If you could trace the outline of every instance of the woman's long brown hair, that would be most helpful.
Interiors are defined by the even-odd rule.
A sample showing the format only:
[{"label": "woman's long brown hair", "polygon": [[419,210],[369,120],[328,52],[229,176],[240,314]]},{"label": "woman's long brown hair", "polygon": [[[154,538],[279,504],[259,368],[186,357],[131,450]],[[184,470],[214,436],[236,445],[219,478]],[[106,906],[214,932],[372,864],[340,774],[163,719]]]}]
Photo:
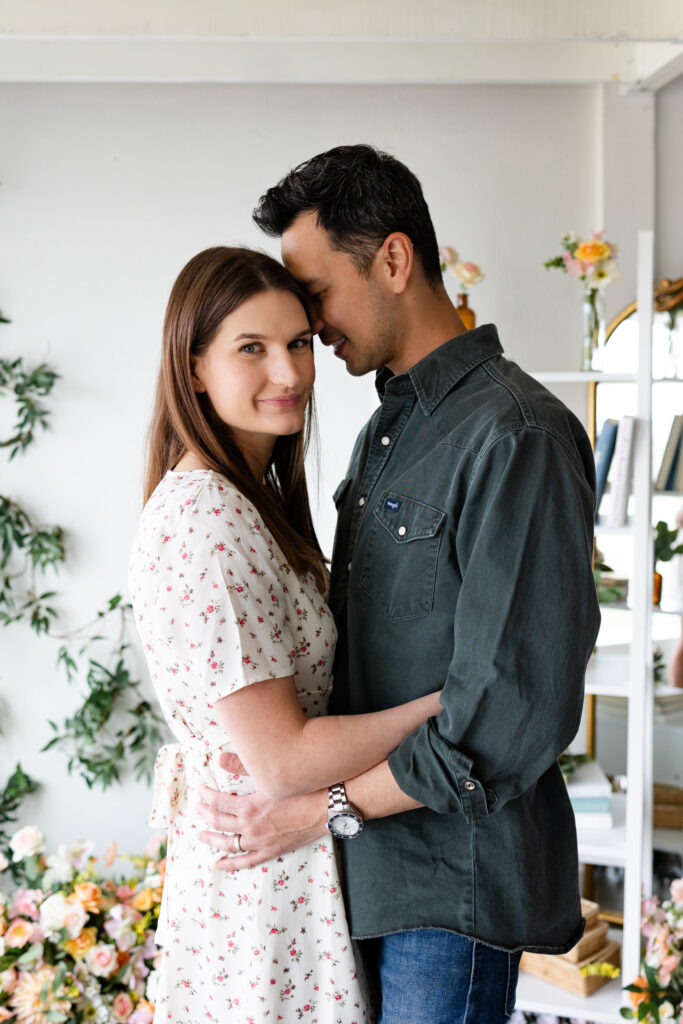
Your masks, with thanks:
[{"label": "woman's long brown hair", "polygon": [[152,420],[148,432],[144,496],[145,503],[168,470],[172,469],[186,451],[193,451],[204,464],[227,478],[256,507],[291,566],[300,575],[312,571],[319,585],[323,582],[325,561],[313,528],[303,462],[314,425],[313,394],[309,402],[302,432],[277,438],[263,483],[254,477],[228,426],[218,417],[206,393],[197,394],[192,381],[193,360],[207,349],[225,317],[252,296],[267,291],[289,291],[297,297],[310,320],[305,292],[283,266],[265,254],[243,248],[214,247],[197,254],[181,271],[171,291],[164,322],[161,361]]}]

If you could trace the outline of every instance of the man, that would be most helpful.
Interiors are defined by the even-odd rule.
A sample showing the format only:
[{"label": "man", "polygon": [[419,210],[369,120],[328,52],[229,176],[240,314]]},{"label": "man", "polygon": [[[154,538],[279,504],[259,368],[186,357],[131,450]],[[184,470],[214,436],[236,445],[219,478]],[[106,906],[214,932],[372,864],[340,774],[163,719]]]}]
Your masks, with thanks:
[{"label": "man", "polygon": [[[259,796],[237,798],[205,791],[211,825],[238,834],[248,854],[225,862],[230,868],[251,866],[323,834],[328,816],[341,853],[349,923],[381,985],[382,1022],[500,1024],[512,1013],[520,951],[564,952],[582,935],[574,818],[556,759],[573,739],[580,721],[585,668],[597,634],[599,615],[591,568],[595,469],[590,444],[578,420],[552,395],[505,358],[492,324],[466,333],[442,283],[435,232],[418,180],[399,160],[366,146],[343,146],[301,164],[261,198],[254,220],[269,234],[281,236],[283,261],[310,293],[316,330],[354,376],[375,370],[381,404],[356,441],[347,475],[334,494],[339,515],[329,600],[339,629],[333,712],[358,713],[382,709],[443,687],[441,714],[412,733],[383,764],[339,787],[276,804]],[[227,851],[226,837],[204,836]]]}]

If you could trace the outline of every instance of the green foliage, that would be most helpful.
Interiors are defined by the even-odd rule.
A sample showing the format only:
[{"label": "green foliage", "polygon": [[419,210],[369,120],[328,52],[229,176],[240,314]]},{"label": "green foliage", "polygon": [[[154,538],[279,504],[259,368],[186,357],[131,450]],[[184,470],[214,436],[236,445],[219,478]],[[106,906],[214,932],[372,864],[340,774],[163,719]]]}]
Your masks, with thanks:
[{"label": "green foliage", "polygon": [[599,602],[603,604],[613,603],[625,600],[626,594],[626,587],[613,584],[604,579],[604,574],[614,572],[612,568],[602,561],[597,561],[593,569],[593,573],[596,589]]},{"label": "green foliage", "polygon": [[[98,612],[93,626],[114,613],[120,618],[119,639],[110,655],[109,664],[105,664],[90,653],[95,645],[100,645],[107,639],[98,632],[87,637],[76,652],[70,643],[59,648],[57,662],[65,671],[69,684],[84,676],[86,694],[80,707],[59,726],[54,721],[49,723],[55,734],[42,749],[47,750],[57,746],[67,754],[69,774],[77,770],[89,788],[99,784],[103,789],[120,780],[120,768],[131,757],[136,778],[151,780],[155,756],[162,739],[163,722],[143,695],[141,681],[134,678],[126,661],[127,644],[124,636],[130,624],[132,609],[118,594],[109,600],[105,609]],[[127,723],[121,727],[113,728],[118,712],[125,712]],[[72,639],[82,638],[85,628],[72,634]]]},{"label": "green foliage", "polygon": [[656,523],[654,542],[654,559],[655,567],[660,562],[668,562],[676,555],[683,554],[683,543],[673,546],[680,530],[676,529],[670,530],[667,523],[661,520]]},{"label": "green foliage", "polygon": [[[56,612],[48,602],[54,597],[55,591],[38,591],[36,576],[39,570],[42,574],[51,566],[55,568],[64,561],[65,551],[61,527],[36,527],[24,509],[6,497],[0,496],[0,586],[0,627],[25,620],[38,635],[49,632],[51,621],[56,618]],[[8,570],[12,562],[18,563],[15,573]],[[15,588],[18,580],[23,584],[18,592]]]},{"label": "green foliage", "polygon": [[0,441],[0,448],[10,448],[10,460],[23,451],[32,443],[37,427],[46,428],[49,412],[40,400],[50,393],[59,375],[46,364],[42,363],[30,372],[24,369],[23,358],[19,357],[13,360],[0,359],[0,394],[13,394],[17,408],[17,416],[11,437]]},{"label": "green foliage", "polygon": [[559,757],[558,762],[563,776],[566,782],[574,773],[579,765],[587,762],[593,760],[592,756],[585,754],[573,754],[566,752]]},{"label": "green foliage", "polygon": [[9,847],[10,831],[7,826],[17,821],[17,813],[20,806],[25,797],[37,791],[40,785],[22,770],[21,766],[18,762],[16,767],[0,794],[0,849],[11,862],[11,852]]}]

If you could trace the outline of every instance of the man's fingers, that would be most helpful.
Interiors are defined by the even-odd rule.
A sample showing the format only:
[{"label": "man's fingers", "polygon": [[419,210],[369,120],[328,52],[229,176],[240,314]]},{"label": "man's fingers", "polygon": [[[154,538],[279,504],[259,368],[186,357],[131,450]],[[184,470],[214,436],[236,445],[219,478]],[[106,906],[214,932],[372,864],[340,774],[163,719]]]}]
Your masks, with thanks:
[{"label": "man's fingers", "polygon": [[237,817],[233,814],[223,813],[215,810],[210,806],[200,802],[198,809],[201,818],[204,823],[211,828],[223,831],[239,831],[237,824]]},{"label": "man's fingers", "polygon": [[234,834],[226,835],[222,833],[218,833],[206,831],[202,831],[198,835],[199,840],[215,848],[228,852],[235,852]]}]

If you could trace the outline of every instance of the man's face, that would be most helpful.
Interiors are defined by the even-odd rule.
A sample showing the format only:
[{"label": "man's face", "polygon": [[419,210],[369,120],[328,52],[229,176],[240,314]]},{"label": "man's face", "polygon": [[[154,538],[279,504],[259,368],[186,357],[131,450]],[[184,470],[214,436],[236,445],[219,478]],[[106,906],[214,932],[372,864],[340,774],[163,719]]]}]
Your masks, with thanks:
[{"label": "man's face", "polygon": [[324,345],[333,347],[336,356],[343,359],[350,374],[357,376],[390,364],[397,357],[400,338],[398,316],[391,292],[386,285],[381,251],[377,254],[368,277],[361,275],[348,254],[331,248],[328,233],[316,223],[317,215],[314,211],[300,215],[283,234],[281,244],[283,262],[296,279],[305,286],[311,298],[313,327]]}]

